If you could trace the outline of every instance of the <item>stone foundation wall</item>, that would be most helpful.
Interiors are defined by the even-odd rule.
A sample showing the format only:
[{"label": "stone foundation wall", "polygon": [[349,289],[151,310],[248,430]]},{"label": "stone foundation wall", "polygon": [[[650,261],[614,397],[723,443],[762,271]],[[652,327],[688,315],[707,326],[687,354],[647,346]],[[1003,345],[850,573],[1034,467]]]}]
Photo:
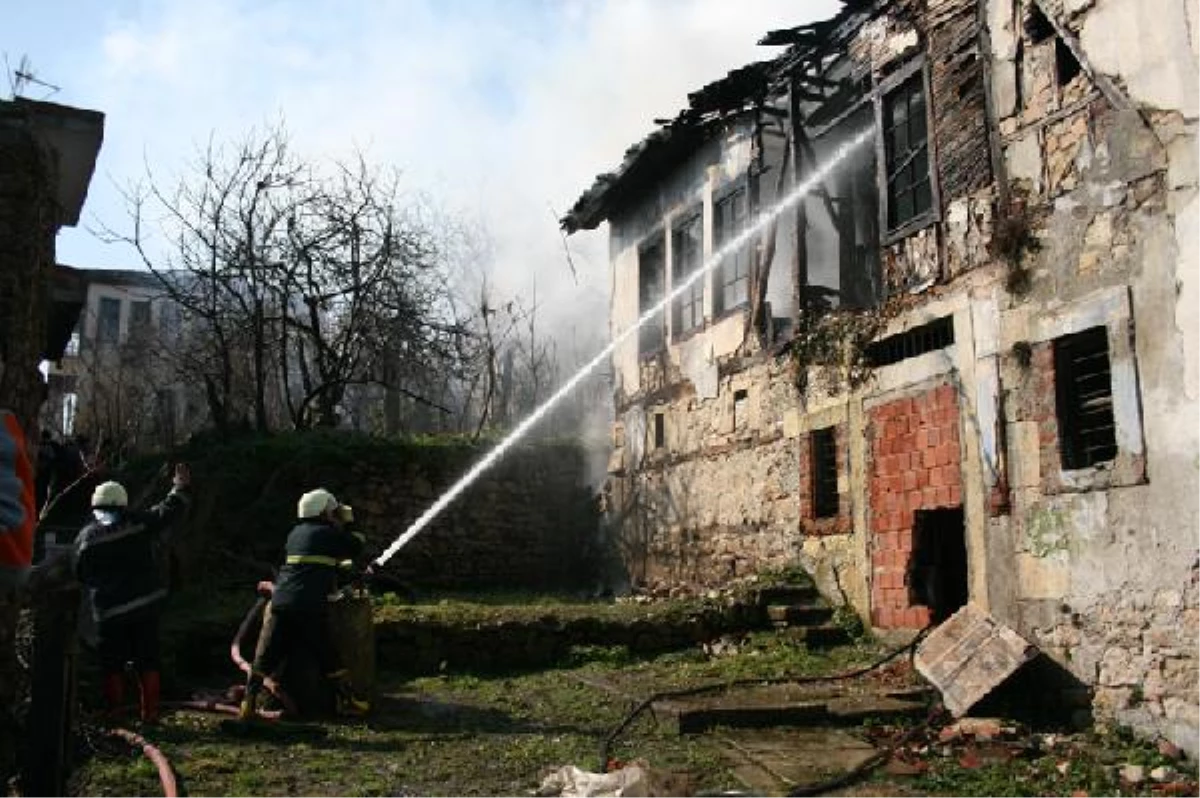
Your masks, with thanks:
[{"label": "stone foundation wall", "polygon": [[[632,579],[641,583],[719,584],[731,578],[794,563],[799,548],[801,469],[795,430],[785,430],[784,414],[798,402],[788,358],[764,355],[746,364],[725,368],[715,397],[699,398],[693,390],[683,390],[645,406],[644,423],[640,412],[618,423],[617,437],[622,443],[615,457],[623,466],[610,480],[609,509],[613,527],[620,530],[620,548]],[[656,417],[660,417],[664,436],[660,446],[655,440]]]}]

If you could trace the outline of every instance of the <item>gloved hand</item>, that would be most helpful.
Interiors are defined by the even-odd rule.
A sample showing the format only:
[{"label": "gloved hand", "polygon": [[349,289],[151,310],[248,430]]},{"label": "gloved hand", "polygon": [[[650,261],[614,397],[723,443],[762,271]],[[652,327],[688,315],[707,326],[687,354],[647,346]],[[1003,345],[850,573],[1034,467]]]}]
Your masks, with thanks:
[{"label": "gloved hand", "polygon": [[343,524],[349,524],[354,522],[353,508],[349,505],[340,505],[338,508],[338,512],[339,518]]}]

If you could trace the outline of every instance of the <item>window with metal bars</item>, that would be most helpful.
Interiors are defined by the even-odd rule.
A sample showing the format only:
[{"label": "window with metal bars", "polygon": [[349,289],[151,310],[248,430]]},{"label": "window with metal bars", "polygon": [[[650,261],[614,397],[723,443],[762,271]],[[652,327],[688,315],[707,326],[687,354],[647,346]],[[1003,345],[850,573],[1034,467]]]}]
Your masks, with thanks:
[{"label": "window with metal bars", "polygon": [[[673,287],[681,284],[701,266],[702,256],[702,215],[697,212],[675,225],[672,234],[672,269]],[[703,326],[703,297],[704,279],[696,280],[676,298],[673,308],[673,329],[675,337]]]},{"label": "window with metal bars", "polygon": [[1059,445],[1063,468],[1068,470],[1085,468],[1115,459],[1117,451],[1113,410],[1111,371],[1106,327],[1100,326],[1054,340],[1054,358],[1057,416],[1059,431]]},{"label": "window with metal bars", "polygon": [[946,316],[872,343],[866,349],[866,356],[870,366],[877,367],[889,365],[952,345],[954,341],[953,316]]},{"label": "window with metal bars", "polygon": [[835,428],[830,427],[811,431],[810,438],[813,514],[815,518],[823,518],[836,517],[839,509],[838,484],[838,469]]},{"label": "window with metal bars", "polygon": [[932,207],[932,193],[930,177],[924,78],[923,72],[919,70],[883,98],[883,131],[886,162],[887,208],[888,230],[894,230],[927,213]]},{"label": "window with metal bars", "polygon": [[715,287],[715,310],[718,314],[732,310],[748,301],[748,283],[750,260],[750,248],[746,243],[729,252],[722,251],[745,229],[748,218],[748,194],[743,185],[714,203],[714,248],[723,255],[717,271],[717,283]]},{"label": "window with metal bars", "polygon": [[[663,299],[665,287],[664,276],[664,247],[660,232],[653,240],[639,250],[638,272],[639,288],[639,313],[643,315]],[[665,344],[665,327],[662,314],[657,314],[652,318],[647,320],[639,329],[639,355],[644,357],[657,353],[663,349]]]}]

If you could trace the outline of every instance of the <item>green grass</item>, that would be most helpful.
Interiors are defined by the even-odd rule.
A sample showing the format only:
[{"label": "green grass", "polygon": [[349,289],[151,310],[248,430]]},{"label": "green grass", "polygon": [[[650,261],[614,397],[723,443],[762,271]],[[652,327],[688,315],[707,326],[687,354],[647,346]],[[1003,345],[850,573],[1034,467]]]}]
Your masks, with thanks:
[{"label": "green grass", "polygon": [[[376,713],[367,721],[272,725],[247,729],[221,716],[192,712],[170,712],[159,727],[143,732],[171,759],[190,795],[530,795],[549,771],[568,765],[598,771],[601,743],[639,701],[657,692],[742,679],[777,679],[845,673],[877,660],[887,648],[869,640],[823,652],[810,652],[769,631],[741,636],[736,653],[711,658],[698,647],[653,657],[639,657],[620,646],[575,646],[560,667],[525,673],[452,673],[409,679],[381,673]],[[879,769],[840,794],[1011,795],[1131,794],[1117,779],[1114,766],[1129,762],[1152,767],[1167,761],[1152,748],[1125,733],[1071,737],[1047,750],[1023,750],[1012,760],[966,768],[959,762],[964,748],[941,745],[930,732],[922,758],[929,770],[917,776],[891,776]],[[743,789],[714,735],[678,736],[670,724],[645,711],[616,740],[609,755],[624,761],[641,760],[657,771],[686,772],[691,795]],[[404,605],[381,604],[376,612],[423,612],[449,623],[474,624],[481,618],[580,612],[650,614],[670,609],[656,605],[618,604],[583,605],[546,598],[510,596]],[[73,780],[73,795],[161,795],[150,764],[122,743],[107,740],[96,746]],[[904,725],[876,719],[864,725],[860,733],[881,743],[903,732]],[[212,621],[198,600],[194,614]],[[1071,763],[1065,775],[1055,767],[1064,760]],[[1151,794],[1148,783],[1136,794]],[[839,682],[845,690],[857,683]]]}]

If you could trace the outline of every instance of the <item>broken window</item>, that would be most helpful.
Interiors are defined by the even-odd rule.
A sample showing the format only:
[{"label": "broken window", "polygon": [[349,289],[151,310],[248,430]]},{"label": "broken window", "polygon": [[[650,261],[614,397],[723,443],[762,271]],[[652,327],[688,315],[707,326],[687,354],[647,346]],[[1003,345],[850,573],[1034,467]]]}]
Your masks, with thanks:
[{"label": "broken window", "polygon": [[1055,29],[1040,7],[1035,3],[1030,3],[1026,11],[1024,22],[1024,33],[1030,44],[1038,44],[1045,41],[1055,35]]},{"label": "broken window", "polygon": [[923,70],[918,70],[885,95],[882,102],[882,131],[885,155],[886,179],[887,225],[890,232],[924,217],[932,208],[932,201],[924,77]]},{"label": "broken window", "polygon": [[839,508],[838,485],[838,470],[835,429],[831,427],[813,430],[810,435],[813,514],[815,518],[828,518],[837,516]]},{"label": "broken window", "polygon": [[1055,58],[1057,83],[1059,87],[1064,87],[1082,72],[1082,67],[1075,55],[1060,37],[1055,39]]},{"label": "broken window", "polygon": [[[880,298],[882,280],[879,267],[878,194],[875,153],[873,149],[865,148],[855,157],[846,159],[803,200],[807,279],[805,290],[805,308],[818,313],[838,307],[863,308],[876,305]],[[860,100],[857,107],[845,113],[841,119],[801,143],[801,154],[805,170],[828,161],[842,144],[873,125],[872,104]]]},{"label": "broken window", "polygon": [[[700,268],[702,261],[702,217],[698,209],[674,227],[672,235],[672,286],[679,285]],[[673,330],[675,336],[685,334],[703,326],[703,279],[697,279],[676,298],[673,308]]]},{"label": "broken window", "polygon": [[1115,459],[1117,452],[1112,397],[1111,371],[1106,327],[1100,326],[1056,339],[1054,343],[1054,362],[1059,442],[1063,468],[1068,470],[1085,468]]},{"label": "broken window", "polygon": [[717,277],[715,288],[715,313],[719,315],[737,308],[748,301],[748,284],[750,260],[750,248],[746,242],[728,252],[723,251],[746,228],[748,217],[748,195],[745,185],[740,185],[714,203],[714,246],[721,259],[716,271]]},{"label": "broken window", "polygon": [[103,297],[99,300],[96,337],[98,342],[114,344],[119,340],[121,305],[121,299]]},{"label": "broken window", "polygon": [[748,397],[748,391],[744,389],[735,390],[733,397],[734,403],[734,409],[733,426],[735,430],[744,425],[746,421],[746,408]]},{"label": "broken window", "polygon": [[[650,242],[644,245],[639,251],[639,312],[642,317],[663,300],[664,292],[664,248],[661,235],[655,235]],[[639,330],[639,355],[645,356],[654,354],[662,350],[665,344],[664,320],[662,314],[657,314],[646,321]]]}]

